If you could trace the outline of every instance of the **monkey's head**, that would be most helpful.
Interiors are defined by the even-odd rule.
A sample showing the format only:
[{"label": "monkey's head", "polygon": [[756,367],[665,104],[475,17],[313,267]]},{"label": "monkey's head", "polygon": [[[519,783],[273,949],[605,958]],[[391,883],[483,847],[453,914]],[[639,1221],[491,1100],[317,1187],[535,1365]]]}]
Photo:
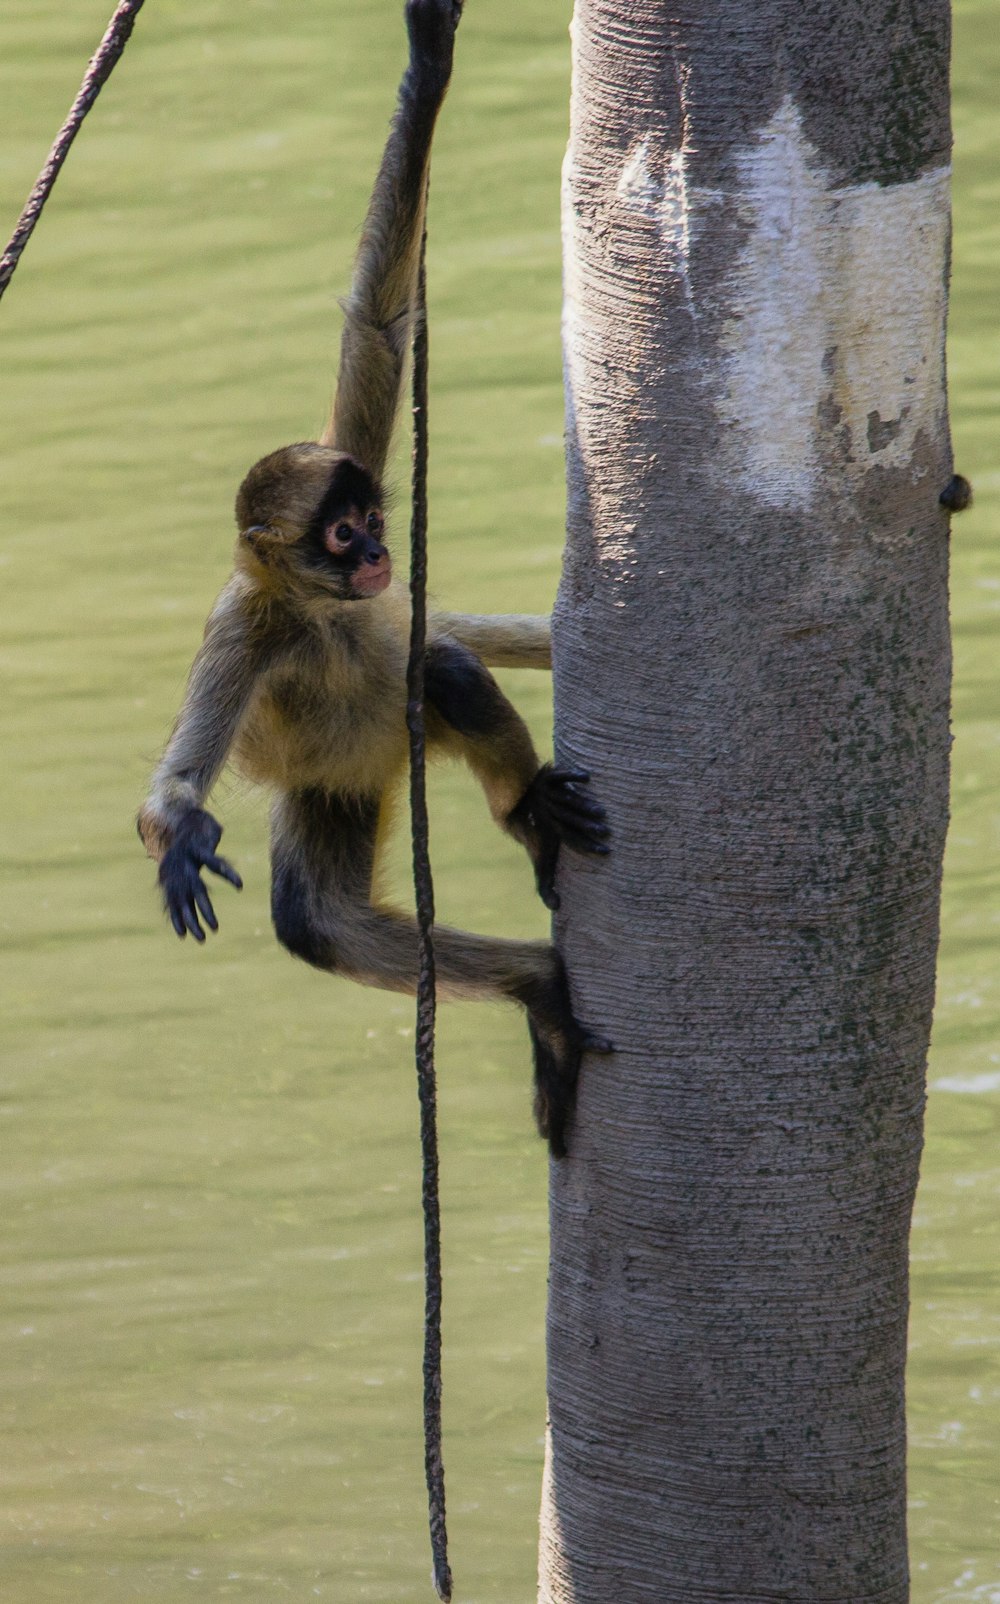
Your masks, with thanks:
[{"label": "monkey's head", "polygon": [[340,600],[362,600],[379,594],[391,580],[391,559],[383,540],[384,524],[382,487],[354,457],[314,443],[301,443],[280,449],[260,460],[246,476],[237,494],[236,517],[240,532],[237,559],[242,566],[266,569]]}]

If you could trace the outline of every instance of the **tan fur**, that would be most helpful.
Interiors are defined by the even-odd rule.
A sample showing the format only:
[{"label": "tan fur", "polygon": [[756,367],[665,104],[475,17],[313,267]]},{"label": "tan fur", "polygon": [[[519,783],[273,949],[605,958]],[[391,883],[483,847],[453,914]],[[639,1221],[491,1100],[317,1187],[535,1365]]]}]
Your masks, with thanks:
[{"label": "tan fur", "polygon": [[548,615],[469,615],[436,611],[429,621],[429,633],[433,638],[450,637],[469,647],[488,667],[515,667],[551,669],[551,624]]},{"label": "tan fur", "polygon": [[[251,543],[250,550],[274,554],[273,549],[296,542],[321,499],[332,472],[344,454],[313,442],[300,442],[274,452],[257,462],[240,487],[236,503],[236,522],[242,532],[252,523],[264,526],[263,544]],[[239,547],[236,561],[240,563],[241,553]]]},{"label": "tan fur", "polygon": [[[202,807],[228,756],[240,774],[256,783],[288,790],[317,786],[345,794],[374,795],[391,790],[407,768],[408,754],[405,680],[409,630],[409,599],[396,580],[383,595],[361,602],[337,602],[320,593],[295,596],[288,574],[240,549],[238,573],[222,593],[207,624],[205,640],[193,666],[186,698],[140,819],[140,830],[151,855],[160,860],[170,843],[173,822],[184,809]],[[427,731],[430,748],[467,760],[483,785],[494,817],[501,825],[537,769],[537,757],[519,719],[488,742],[462,736],[428,710]],[[430,621],[430,639],[482,640],[488,625],[506,660],[537,653],[544,620],[514,616],[492,620],[445,613]]]},{"label": "tan fur", "polygon": [[401,775],[409,758],[405,718],[406,635],[409,627],[408,600],[395,583],[386,593],[367,602],[333,604],[325,616],[315,607],[308,636],[299,649],[282,656],[259,684],[239,734],[234,755],[235,766],[251,780],[288,790],[315,786],[347,795],[380,795]]}]

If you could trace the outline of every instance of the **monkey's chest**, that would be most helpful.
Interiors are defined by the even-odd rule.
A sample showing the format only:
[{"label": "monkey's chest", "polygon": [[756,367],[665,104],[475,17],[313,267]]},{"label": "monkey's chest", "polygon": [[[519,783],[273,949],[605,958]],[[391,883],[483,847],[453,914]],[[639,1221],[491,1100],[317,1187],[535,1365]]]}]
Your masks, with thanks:
[{"label": "monkey's chest", "polygon": [[365,793],[383,790],[404,767],[408,756],[405,717],[405,666],[394,651],[376,661],[355,661],[340,655],[273,672],[258,693],[237,743],[236,765],[251,779],[289,789],[311,786]]}]

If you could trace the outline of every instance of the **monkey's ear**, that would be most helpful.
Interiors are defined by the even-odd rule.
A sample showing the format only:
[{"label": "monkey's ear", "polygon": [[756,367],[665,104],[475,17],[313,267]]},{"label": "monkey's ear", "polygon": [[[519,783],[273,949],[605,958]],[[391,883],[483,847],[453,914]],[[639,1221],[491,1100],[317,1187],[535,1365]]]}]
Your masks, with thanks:
[{"label": "monkey's ear", "polygon": [[239,539],[260,557],[265,557],[268,550],[291,544],[298,538],[295,531],[272,524],[253,524],[239,531]]}]

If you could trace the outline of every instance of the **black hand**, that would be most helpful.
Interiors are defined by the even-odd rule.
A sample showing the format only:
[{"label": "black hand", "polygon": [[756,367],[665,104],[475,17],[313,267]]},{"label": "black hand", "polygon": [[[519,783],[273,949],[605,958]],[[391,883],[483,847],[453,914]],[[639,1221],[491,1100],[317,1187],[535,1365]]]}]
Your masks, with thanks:
[{"label": "black hand", "polygon": [[560,905],[554,884],[559,847],[563,844],[575,851],[592,855],[606,855],[611,851],[608,842],[611,834],[602,805],[581,788],[590,780],[587,772],[574,769],[558,769],[548,764],[542,766],[510,816],[516,833],[522,834],[533,860],[539,894],[546,906],[553,910]]},{"label": "black hand", "polygon": [[242,889],[242,880],[230,863],[215,853],[223,828],[206,811],[195,809],[186,817],[175,833],[172,844],[161,861],[158,876],[166,908],[175,932],[183,939],[189,931],[198,943],[206,940],[201,920],[213,931],[218,930],[218,922],[207,890],[201,878],[201,869],[206,868],[229,882],[237,889]]}]

